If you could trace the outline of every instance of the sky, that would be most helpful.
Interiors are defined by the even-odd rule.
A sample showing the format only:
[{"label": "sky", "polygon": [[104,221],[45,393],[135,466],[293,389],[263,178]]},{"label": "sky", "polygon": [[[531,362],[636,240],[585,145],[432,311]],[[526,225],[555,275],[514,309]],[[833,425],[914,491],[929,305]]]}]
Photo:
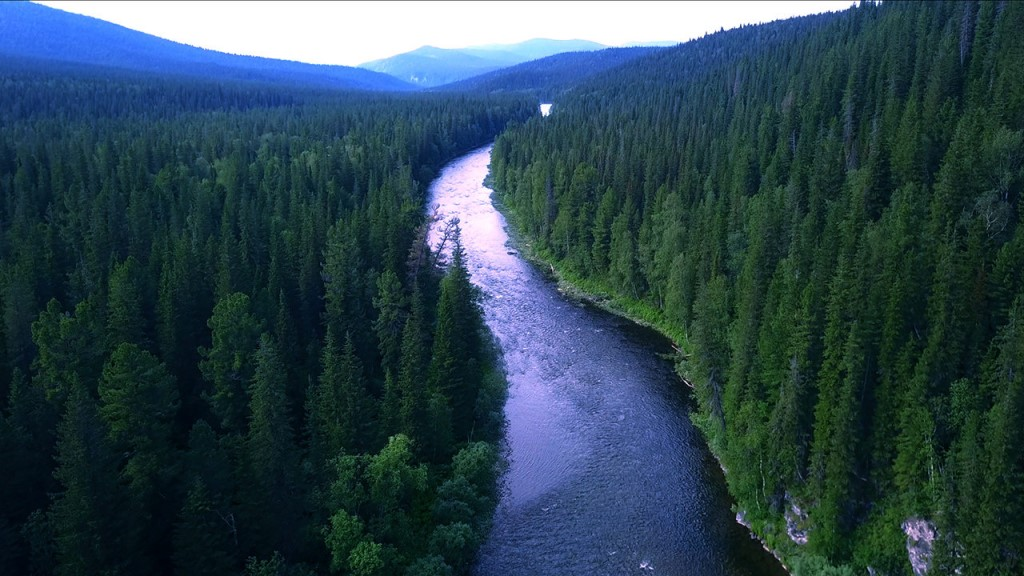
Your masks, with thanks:
[{"label": "sky", "polygon": [[631,1],[490,1],[458,2],[388,1],[365,2],[349,1],[231,2],[215,1],[39,1],[44,5],[94,17],[174,41],[224,52],[314,63],[354,66],[428,45],[445,48],[514,43],[534,38],[583,39],[614,46],[660,41],[684,42],[711,32],[802,15],[841,10],[857,3],[853,0],[757,1]]}]

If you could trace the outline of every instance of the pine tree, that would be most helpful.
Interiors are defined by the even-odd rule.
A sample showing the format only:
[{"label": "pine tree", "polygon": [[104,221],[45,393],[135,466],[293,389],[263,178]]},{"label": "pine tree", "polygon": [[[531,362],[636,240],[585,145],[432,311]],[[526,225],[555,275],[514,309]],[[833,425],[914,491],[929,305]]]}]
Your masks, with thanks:
[{"label": "pine tree", "polygon": [[346,337],[344,349],[338,349],[331,329],[328,329],[322,352],[322,373],[309,398],[310,405],[307,411],[311,454],[316,467],[326,467],[331,460],[341,455],[360,453],[371,435],[366,426],[369,416],[366,412],[369,406],[362,375],[362,369],[356,356],[351,337]]},{"label": "pine tree", "polygon": [[980,505],[976,513],[977,523],[967,529],[963,535],[965,544],[964,562],[970,573],[1012,574],[1020,572],[1024,567],[1021,557],[1024,538],[1024,522],[1020,516],[1024,511],[1024,458],[1016,443],[1024,426],[1024,317],[1024,296],[1018,296],[1011,309],[1008,321],[994,342],[997,354],[988,375],[988,384],[995,393],[996,402],[988,415],[982,459],[983,471]]},{"label": "pine tree", "polygon": [[231,553],[233,546],[225,522],[220,516],[208,493],[204,482],[199,478],[195,478],[187,494],[174,530],[173,541],[173,560],[175,569],[178,573],[216,576],[233,572],[237,568]]},{"label": "pine tree", "polygon": [[378,313],[374,326],[381,358],[381,370],[397,371],[400,358],[402,330],[405,318],[404,309],[404,295],[399,277],[392,270],[386,269],[377,279],[377,296],[372,302]]},{"label": "pine tree", "polygon": [[117,459],[107,439],[107,433],[94,403],[80,384],[71,390],[67,400],[67,411],[59,429],[57,468],[54,474],[61,486],[51,507],[48,519],[54,534],[59,574],[78,574],[99,572],[128,573],[146,570],[145,559],[140,557],[138,534],[142,527],[127,515],[134,513],[132,506],[136,501],[128,496],[118,482]]},{"label": "pine tree", "polygon": [[170,497],[173,492],[176,469],[176,454],[171,443],[172,426],[179,406],[178,393],[174,380],[163,365],[153,355],[133,344],[121,343],[105,364],[99,384],[100,414],[108,428],[112,449],[127,456],[121,464],[121,478],[126,481],[133,502],[137,507],[133,514],[137,522],[144,522],[142,546],[154,557],[159,557],[169,535],[171,522],[177,506]]},{"label": "pine tree", "polygon": [[277,550],[288,556],[300,546],[299,519],[299,489],[297,472],[297,450],[295,445],[286,393],[286,374],[274,340],[267,334],[263,334],[255,358],[255,372],[251,381],[250,422],[244,446],[247,477],[241,489],[245,495],[247,533],[252,534],[252,543],[257,549]]},{"label": "pine tree", "polygon": [[428,383],[425,376],[427,365],[427,352],[420,311],[415,306],[403,329],[402,352],[399,376],[397,384],[399,401],[399,413],[400,429],[413,444],[417,453],[424,454],[429,453],[429,436],[427,411]]},{"label": "pine tree", "polygon": [[59,406],[77,383],[81,383],[93,392],[102,367],[103,357],[102,323],[91,300],[85,300],[76,305],[74,315],[65,314],[56,300],[51,300],[32,326],[33,339],[38,349],[38,355],[34,363],[36,376],[46,390],[47,398]]},{"label": "pine tree", "polygon": [[124,262],[115,265],[109,279],[107,311],[107,347],[112,350],[122,343],[131,343],[143,348],[149,347],[146,332],[146,322],[142,304],[143,296],[140,284],[140,266],[133,256],[129,256]]},{"label": "pine tree", "polygon": [[[479,339],[479,313],[475,289],[470,282],[458,226],[456,225],[452,237],[452,256],[448,271],[441,283],[430,368],[430,384],[432,389],[442,392],[449,402],[454,419],[451,426],[456,438],[464,438],[472,428],[474,420],[474,411],[479,377],[475,373],[481,345]],[[439,447],[443,453],[447,451],[447,447]]]},{"label": "pine tree", "polygon": [[212,343],[210,349],[200,347],[199,352],[202,357],[200,365],[204,379],[212,386],[206,398],[223,432],[239,434],[244,433],[249,411],[249,397],[248,386],[255,369],[254,355],[259,341],[260,327],[258,320],[250,313],[249,297],[241,293],[233,293],[222,298],[215,306],[208,325],[212,333]]}]

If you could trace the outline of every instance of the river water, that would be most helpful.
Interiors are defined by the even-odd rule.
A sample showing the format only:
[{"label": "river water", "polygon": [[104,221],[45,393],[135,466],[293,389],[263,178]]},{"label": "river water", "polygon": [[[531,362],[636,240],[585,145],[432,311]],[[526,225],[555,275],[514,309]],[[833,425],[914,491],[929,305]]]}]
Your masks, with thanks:
[{"label": "river water", "polygon": [[518,256],[507,240],[504,217],[491,205],[490,190],[483,186],[490,158],[490,146],[461,157],[447,166],[430,188],[430,202],[444,218],[459,217],[468,267],[474,283],[482,288],[486,322],[501,343],[509,384],[505,448],[508,464],[491,534],[482,547],[474,573],[480,576],[669,574],[674,575],[785,575],[784,570],[736,520],[721,471],[688,417],[687,391],[658,352],[670,352],[670,344],[660,336],[614,316],[567,300],[550,280]]}]

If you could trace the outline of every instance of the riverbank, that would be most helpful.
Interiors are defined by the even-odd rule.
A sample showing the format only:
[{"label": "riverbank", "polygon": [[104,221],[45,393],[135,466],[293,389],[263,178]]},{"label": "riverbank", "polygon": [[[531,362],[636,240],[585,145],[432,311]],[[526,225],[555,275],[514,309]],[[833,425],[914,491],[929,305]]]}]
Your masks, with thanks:
[{"label": "riverbank", "polygon": [[691,352],[689,343],[684,332],[670,325],[661,318],[660,312],[641,302],[624,299],[615,295],[606,287],[598,283],[581,278],[563,269],[557,268],[552,264],[553,259],[538,250],[520,234],[515,215],[505,207],[492,189],[488,178],[485,183],[492,191],[491,200],[496,209],[502,214],[508,224],[507,233],[509,237],[510,247],[557,285],[558,290],[571,300],[589,305],[623,318],[645,328],[652,329],[670,341],[678,354],[688,356]]},{"label": "riverbank", "polygon": [[701,573],[710,576],[786,576],[782,566],[736,521],[725,481],[702,436],[688,417],[690,396],[680,385],[671,364],[651,351],[674,355],[668,338],[590,305],[570,301],[558,288],[557,279],[525,259],[532,251],[520,238],[510,242],[507,224],[483,186],[491,156],[486,147],[448,165],[431,189],[430,203],[440,215],[460,218],[466,262],[473,281],[481,290],[486,323],[500,342],[508,384],[504,415],[507,423],[502,452],[507,463],[492,527],[480,550],[474,573],[480,576],[559,576],[563,574],[626,574],[643,567],[665,574]]},{"label": "riverbank", "polygon": [[[489,174],[484,184],[491,190],[491,202],[506,220],[510,249],[517,251],[519,255],[555,284],[559,292],[574,302],[594,307],[656,332],[670,342],[674,351],[669,357],[681,382],[692,390],[693,384],[686,368],[686,359],[690,357],[693,351],[685,332],[665,321],[660,311],[645,303],[615,295],[612,290],[598,282],[582,278],[571,272],[555,266],[550,255],[538,249],[521,234],[515,215],[502,203],[491,185]],[[737,504],[734,508],[736,522],[749,531],[751,538],[757,540],[763,549],[774,557],[788,574],[793,572],[781,553],[770,545],[744,517],[743,511]],[[728,472],[723,463],[704,435],[704,440],[723,475],[728,478]],[[691,421],[697,412],[690,412]],[[699,422],[694,421],[698,429],[702,428]]]}]

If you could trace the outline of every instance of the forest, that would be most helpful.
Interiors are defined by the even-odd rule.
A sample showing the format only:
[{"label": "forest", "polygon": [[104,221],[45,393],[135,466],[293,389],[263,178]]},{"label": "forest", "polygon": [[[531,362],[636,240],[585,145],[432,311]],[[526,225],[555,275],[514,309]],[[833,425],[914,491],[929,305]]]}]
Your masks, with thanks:
[{"label": "forest", "polygon": [[0,498],[0,574],[273,574],[436,575],[465,573],[494,510],[504,384],[496,349],[482,323],[476,290],[469,281],[456,222],[443,223],[448,257],[427,244],[426,187],[446,160],[491,141],[511,121],[522,122],[537,111],[534,103],[516,97],[363,93],[163,76],[9,59],[0,64],[0,451],[4,477]]},{"label": "forest", "polygon": [[1024,574],[1024,419],[1024,95],[1024,3],[1001,1],[963,2],[863,2],[850,10],[715,33],[600,75],[555,98],[552,115],[510,125],[493,147],[492,174],[498,197],[536,255],[552,263],[564,278],[621,310],[660,327],[676,341],[678,373],[695,391],[694,419],[722,465],[740,517],[799,574],[913,574],[904,530],[913,527],[934,532],[929,573],[975,575]]}]

